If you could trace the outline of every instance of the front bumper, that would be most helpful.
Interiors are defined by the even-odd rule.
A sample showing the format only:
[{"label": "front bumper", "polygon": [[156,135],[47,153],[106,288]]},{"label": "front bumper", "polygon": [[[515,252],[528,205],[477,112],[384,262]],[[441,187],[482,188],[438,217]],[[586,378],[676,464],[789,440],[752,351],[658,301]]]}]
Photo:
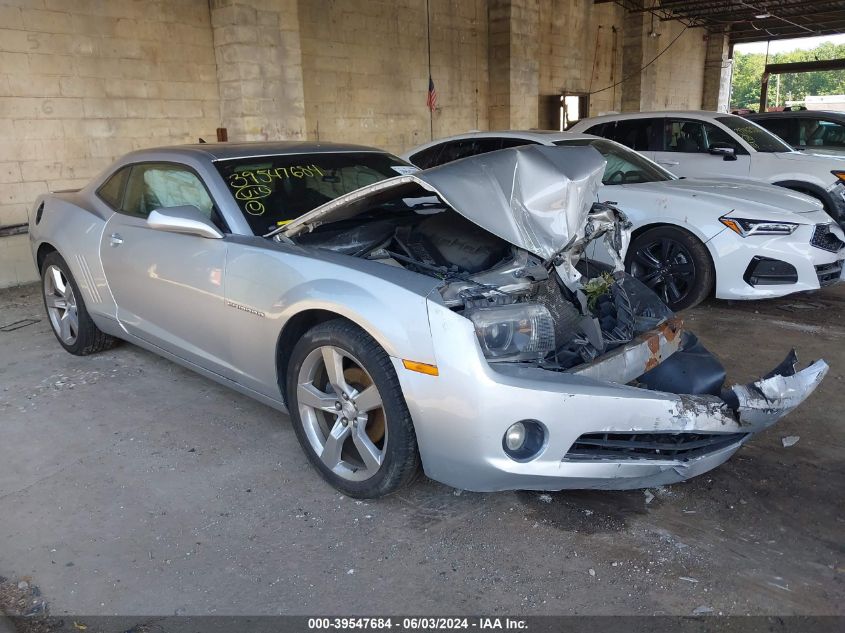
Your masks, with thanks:
[{"label": "front bumper", "polygon": [[[716,267],[716,281],[715,296],[720,299],[749,300],[781,297],[795,292],[817,290],[821,287],[845,279],[841,264],[845,257],[845,249],[835,253],[813,246],[811,242],[816,225],[801,225],[791,236],[752,236],[745,238],[739,236],[729,229],[720,232],[707,243]],[[795,281],[791,283],[766,283],[752,286],[747,278],[755,260],[760,257],[785,263],[795,270]],[[839,268],[839,279],[830,280],[830,271]],[[832,232],[842,240],[842,231],[836,226]]]},{"label": "front bumper", "polygon": [[[505,363],[491,366],[482,355],[470,322],[440,305],[429,302],[429,317],[440,376],[433,376],[407,371],[398,359],[393,360],[414,424],[425,473],[431,478],[454,487],[476,491],[516,489],[555,490],[580,488],[631,489],[678,482],[707,471],[726,461],[752,434],[759,432],[799,405],[819,384],[828,370],[823,360],[791,376],[788,366],[779,368],[780,374],[732,390],[733,407],[719,397],[682,395],[647,390],[576,375]],[[689,459],[628,458],[581,461],[564,458],[578,438],[584,434],[638,432],[647,433],[701,433],[746,434],[729,446]],[[546,430],[545,444],[533,460],[519,462],[508,457],[501,442],[506,429],[515,422],[527,419],[538,421]]]}]

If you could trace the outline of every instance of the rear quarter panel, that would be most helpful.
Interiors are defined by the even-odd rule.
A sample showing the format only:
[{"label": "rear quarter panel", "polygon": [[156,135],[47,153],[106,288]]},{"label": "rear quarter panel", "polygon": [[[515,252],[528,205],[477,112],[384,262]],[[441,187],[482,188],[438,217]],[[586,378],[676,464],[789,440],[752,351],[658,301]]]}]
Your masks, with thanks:
[{"label": "rear quarter panel", "polygon": [[[115,318],[115,304],[108,287],[99,256],[99,247],[106,221],[113,212],[101,200],[83,192],[47,194],[39,197],[30,216],[29,236],[32,252],[37,266],[39,249],[50,247],[58,252],[66,262],[81,292],[86,306],[96,324],[104,331],[114,333],[117,326]],[[38,208],[44,205],[38,222]]]}]

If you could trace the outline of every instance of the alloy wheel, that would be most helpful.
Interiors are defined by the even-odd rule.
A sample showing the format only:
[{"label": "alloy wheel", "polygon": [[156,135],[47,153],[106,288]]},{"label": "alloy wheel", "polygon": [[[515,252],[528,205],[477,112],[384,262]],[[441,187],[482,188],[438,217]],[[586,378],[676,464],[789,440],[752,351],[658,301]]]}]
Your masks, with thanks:
[{"label": "alloy wheel", "polygon": [[638,279],[654,291],[668,304],[677,304],[686,297],[695,282],[696,268],[691,254],[683,244],[668,238],[660,238],[637,246],[633,254],[631,265],[631,273]]},{"label": "alloy wheel", "polygon": [[63,271],[55,265],[50,265],[45,272],[43,282],[43,288],[46,308],[53,329],[64,344],[71,346],[76,342],[79,332],[79,322],[77,302],[73,289]]},{"label": "alloy wheel", "polygon": [[352,481],[363,481],[375,475],[384,461],[388,439],[385,414],[381,397],[373,380],[362,364],[348,352],[334,346],[321,346],[311,351],[301,365],[297,378],[297,404],[305,433],[312,448],[328,469],[343,478]]}]

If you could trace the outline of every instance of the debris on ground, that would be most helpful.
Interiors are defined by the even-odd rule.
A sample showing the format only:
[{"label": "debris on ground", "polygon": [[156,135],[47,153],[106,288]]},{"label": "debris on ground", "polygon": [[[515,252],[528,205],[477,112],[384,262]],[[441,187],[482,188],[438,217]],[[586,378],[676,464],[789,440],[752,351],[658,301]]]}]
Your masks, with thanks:
[{"label": "debris on ground", "polygon": [[15,626],[18,633],[49,633],[59,626],[58,622],[48,617],[48,609],[46,601],[40,597],[40,589],[33,584],[31,578],[25,577],[15,581],[0,576],[0,618],[4,615],[15,619]]},{"label": "debris on ground", "polygon": [[701,605],[693,610],[693,615],[703,615],[713,613],[714,609],[712,607]]},{"label": "debris on ground", "polygon": [[678,578],[680,579],[680,580],[692,583],[696,583],[700,582],[696,579],[691,577],[682,576]]},{"label": "debris on ground", "polygon": [[540,502],[548,504],[552,503],[552,499],[551,495],[547,494],[540,494],[538,498]]},{"label": "debris on ground", "polygon": [[795,445],[799,440],[801,436],[783,436],[782,439],[782,443],[784,447],[790,447]]},{"label": "debris on ground", "polygon": [[591,568],[588,571],[588,572],[591,577],[595,577],[596,575],[595,569]]},{"label": "debris on ground", "polygon": [[655,496],[651,491],[647,489],[643,491],[645,497],[645,501],[646,505],[650,504],[653,500]]}]

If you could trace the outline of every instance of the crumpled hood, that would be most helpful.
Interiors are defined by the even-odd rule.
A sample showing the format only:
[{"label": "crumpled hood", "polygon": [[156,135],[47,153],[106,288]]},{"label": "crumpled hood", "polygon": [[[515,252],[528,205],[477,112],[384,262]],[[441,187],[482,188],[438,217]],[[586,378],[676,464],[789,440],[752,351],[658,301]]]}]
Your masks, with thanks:
[{"label": "crumpled hood", "polygon": [[[637,192],[647,191],[658,199],[676,195],[681,199],[691,197],[713,206],[713,212],[719,216],[732,210],[742,217],[750,217],[754,219],[779,219],[812,223],[824,221],[826,217],[821,202],[803,194],[780,187],[761,183],[718,180],[677,179],[679,180],[623,185],[614,185],[603,190],[602,195],[613,200],[613,191],[618,187]],[[624,206],[620,198],[620,205],[624,210]],[[807,217],[795,217],[796,214]]]},{"label": "crumpled hood", "polygon": [[437,194],[461,215],[491,233],[544,259],[550,258],[565,246],[584,236],[587,217],[597,196],[606,162],[599,152],[591,147],[550,147],[537,145],[507,149],[463,159],[435,168],[381,181],[347,194],[320,206],[290,223],[280,232],[290,237],[319,225],[352,217],[366,211],[368,198],[390,194],[390,189],[400,196],[416,185]]},{"label": "crumpled hood", "polygon": [[460,214],[495,235],[544,259],[548,259],[575,238],[583,236],[586,220],[601,184],[606,162],[599,152],[591,147],[554,147],[534,145],[498,151],[464,159],[418,173],[417,177],[429,184]]}]

